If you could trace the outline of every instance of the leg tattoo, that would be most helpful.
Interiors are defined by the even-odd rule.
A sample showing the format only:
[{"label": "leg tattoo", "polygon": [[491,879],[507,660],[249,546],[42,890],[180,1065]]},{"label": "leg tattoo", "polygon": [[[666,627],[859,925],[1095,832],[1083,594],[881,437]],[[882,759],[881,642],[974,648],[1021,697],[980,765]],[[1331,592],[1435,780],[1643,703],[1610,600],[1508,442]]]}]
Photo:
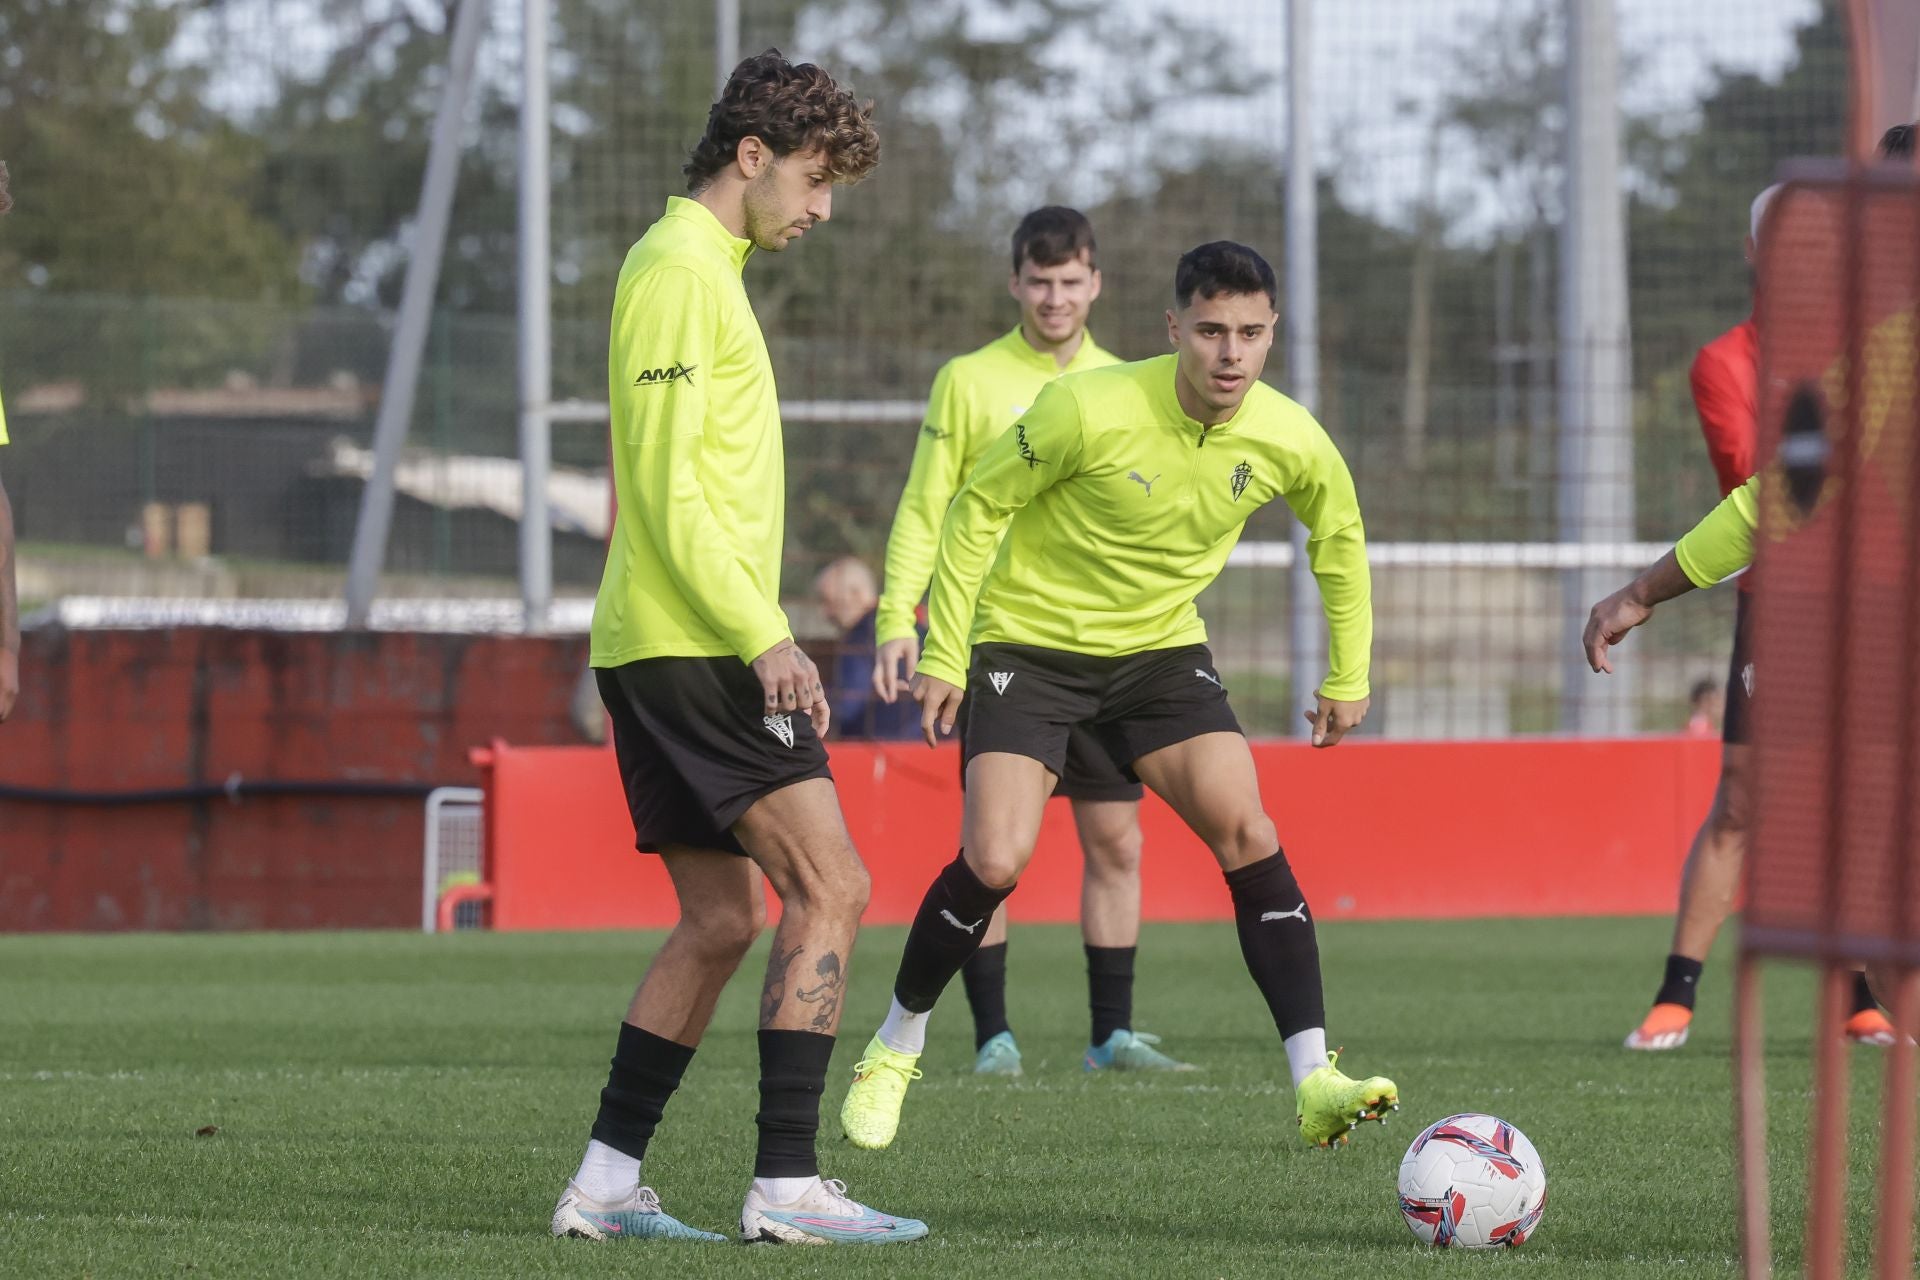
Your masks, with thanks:
[{"label": "leg tattoo", "polygon": [[772,1023],[785,1000],[787,981],[787,969],[802,950],[801,944],[796,944],[783,953],[777,944],[770,959],[762,997],[760,1024],[764,1028]]},{"label": "leg tattoo", "polygon": [[818,1032],[830,1034],[836,1025],[844,984],[844,969],[837,954],[830,951],[820,957],[815,971],[821,980],[815,987],[798,989],[795,994],[800,1001],[818,1006],[811,1023],[811,1029]]}]

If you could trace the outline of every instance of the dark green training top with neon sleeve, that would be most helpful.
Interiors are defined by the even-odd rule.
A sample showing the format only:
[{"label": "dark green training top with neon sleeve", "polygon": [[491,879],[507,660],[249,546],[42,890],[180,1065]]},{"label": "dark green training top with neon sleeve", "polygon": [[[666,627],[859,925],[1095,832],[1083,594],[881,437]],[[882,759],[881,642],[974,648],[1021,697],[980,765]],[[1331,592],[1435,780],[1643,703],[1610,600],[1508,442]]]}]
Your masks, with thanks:
[{"label": "dark green training top with neon sleeve", "polygon": [[619,509],[592,621],[590,663],[601,668],[661,656],[735,656],[748,663],[792,634],[778,600],[784,520],[784,457],[776,388],[765,342],[740,278],[752,245],[731,235],[704,205],[672,197],[665,213],[629,251],[616,287],[609,358],[613,471]]},{"label": "dark green training top with neon sleeve", "polygon": [[1042,389],[1060,375],[1115,365],[1119,358],[1098,346],[1088,332],[1064,369],[1051,354],[1034,349],[1018,328],[976,350],[949,360],[936,375],[906,484],[897,508],[886,548],[884,584],[876,619],[877,643],[916,636],[915,611],[931,580],[941,525],[956,493],[990,444],[1033,404]]},{"label": "dark green training top with neon sleeve", "polygon": [[1355,700],[1368,696],[1373,613],[1363,525],[1351,474],[1332,440],[1307,411],[1270,387],[1256,382],[1231,420],[1205,429],[1182,411],[1175,394],[1175,355],[1062,377],[1045,388],[1030,411],[992,443],[956,497],[943,524],[932,589],[930,633],[920,672],[963,686],[972,643],[1011,642],[1094,656],[1117,656],[1202,642],[1207,636],[1194,599],[1222,570],[1248,516],[1273,498],[1282,498],[1309,530],[1308,554],[1330,626],[1330,671],[1319,691],[1330,699]]}]

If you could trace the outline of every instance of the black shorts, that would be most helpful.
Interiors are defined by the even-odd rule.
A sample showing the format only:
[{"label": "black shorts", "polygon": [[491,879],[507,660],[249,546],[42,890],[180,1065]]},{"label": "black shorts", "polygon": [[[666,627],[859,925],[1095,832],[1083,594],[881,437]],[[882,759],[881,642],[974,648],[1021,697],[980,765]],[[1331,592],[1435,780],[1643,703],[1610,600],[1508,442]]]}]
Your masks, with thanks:
[{"label": "black shorts", "polygon": [[1131,766],[1141,756],[1209,732],[1241,732],[1206,645],[1145,651],[1122,657],[1098,657],[1020,644],[985,643],[974,646],[965,702],[971,705],[963,748],[963,766],[980,753],[1005,752],[1034,758],[1064,780],[1073,729],[1083,727],[1130,783],[1139,781]]},{"label": "black shorts", "polygon": [[663,657],[595,670],[596,683],[611,718],[613,742],[639,851],[652,853],[669,844],[746,854],[730,829],[756,800],[802,780],[831,776],[826,752],[806,714],[765,715],[763,688],[748,667],[735,658]]},{"label": "black shorts", "polygon": [[[1087,724],[1074,724],[1069,731],[1065,757],[1053,796],[1084,801],[1140,801],[1145,788],[1116,762]],[[960,746],[960,778],[964,791],[966,766],[969,759],[967,730],[968,712],[975,699],[970,694],[962,703],[955,730]]]},{"label": "black shorts", "polygon": [[1735,634],[1728,678],[1724,698],[1722,739],[1724,744],[1747,744],[1750,739],[1750,721],[1754,674],[1750,638],[1750,591],[1737,590]]}]

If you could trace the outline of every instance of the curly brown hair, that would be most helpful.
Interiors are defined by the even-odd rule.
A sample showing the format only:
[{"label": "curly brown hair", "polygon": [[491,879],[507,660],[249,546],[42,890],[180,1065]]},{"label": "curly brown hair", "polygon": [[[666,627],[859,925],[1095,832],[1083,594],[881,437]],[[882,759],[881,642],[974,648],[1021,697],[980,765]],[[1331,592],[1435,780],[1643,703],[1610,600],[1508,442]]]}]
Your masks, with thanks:
[{"label": "curly brown hair", "polygon": [[792,64],[775,48],[744,60],[732,73],[719,100],[710,109],[706,129],[683,168],[690,193],[699,193],[736,157],[739,141],[751,135],[766,143],[777,158],[818,148],[824,151],[828,171],[835,182],[858,182],[879,163],[880,140],[872,122],[873,102],[860,102],[821,68],[811,63]]}]

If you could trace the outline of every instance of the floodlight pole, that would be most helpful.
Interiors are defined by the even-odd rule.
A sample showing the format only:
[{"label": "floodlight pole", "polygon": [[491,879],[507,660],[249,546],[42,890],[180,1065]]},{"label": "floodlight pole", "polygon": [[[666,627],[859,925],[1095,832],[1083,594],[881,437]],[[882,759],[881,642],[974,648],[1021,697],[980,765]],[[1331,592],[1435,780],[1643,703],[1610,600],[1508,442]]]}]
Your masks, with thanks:
[{"label": "floodlight pole", "polygon": [[[1289,395],[1310,412],[1317,412],[1319,395],[1317,263],[1317,199],[1311,107],[1310,0],[1289,0],[1287,14],[1288,102],[1288,154],[1285,207],[1286,295]],[[1293,553],[1290,571],[1289,650],[1294,704],[1307,707],[1327,664],[1318,588],[1307,559],[1307,529],[1296,520],[1290,532]],[[1312,727],[1303,718],[1291,726],[1296,736],[1309,737]]]},{"label": "floodlight pole", "polygon": [[[1559,532],[1562,542],[1588,543],[1633,542],[1635,530],[1632,397],[1624,216],[1620,181],[1621,149],[1614,0],[1566,0],[1566,200],[1560,264],[1561,296],[1558,354],[1559,400]],[[1635,731],[1632,663],[1606,680],[1597,679],[1585,664],[1580,641],[1590,606],[1619,586],[1611,570],[1571,570],[1562,576],[1562,728],[1583,735],[1622,735]]]},{"label": "floodlight pole", "polygon": [[716,98],[723,92],[732,72],[740,61],[740,0],[715,0],[714,8],[716,32],[715,47]]},{"label": "floodlight pole", "polygon": [[519,117],[517,363],[519,400],[518,437],[524,498],[519,531],[520,579],[524,630],[535,634],[545,629],[552,597],[551,532],[547,495],[551,458],[549,406],[551,398],[550,215],[548,42],[549,0],[523,0],[522,89]]},{"label": "floodlight pole", "polygon": [[401,305],[391,343],[374,433],[372,470],[359,509],[346,582],[347,629],[366,628],[386,551],[393,509],[395,471],[413,409],[457,177],[462,127],[471,93],[485,13],[483,0],[460,0],[453,20],[447,64],[447,78],[435,119],[404,279]]}]

